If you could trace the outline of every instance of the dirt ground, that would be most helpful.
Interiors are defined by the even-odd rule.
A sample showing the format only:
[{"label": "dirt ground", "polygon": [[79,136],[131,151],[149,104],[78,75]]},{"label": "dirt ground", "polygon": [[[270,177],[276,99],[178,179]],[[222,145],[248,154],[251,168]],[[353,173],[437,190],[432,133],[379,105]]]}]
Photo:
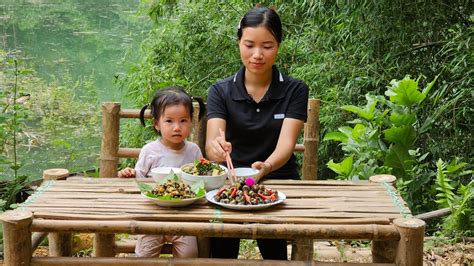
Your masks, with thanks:
[{"label": "dirt ground", "polygon": [[[474,242],[449,243],[448,241],[426,240],[424,246],[424,265],[474,265]],[[318,241],[314,243],[314,258],[316,261],[333,262],[343,262],[366,263],[371,262],[370,246],[366,244],[357,242],[347,243],[336,241]],[[83,234],[76,236],[73,241],[75,256],[90,256],[92,251],[91,247],[92,243],[92,235]],[[242,240],[239,258],[246,259],[261,259],[256,242],[252,240]],[[34,252],[34,256],[48,256],[48,246],[41,246]],[[131,254],[119,254],[120,257],[135,256]],[[288,246],[289,252],[287,253],[291,254],[291,245]]]}]

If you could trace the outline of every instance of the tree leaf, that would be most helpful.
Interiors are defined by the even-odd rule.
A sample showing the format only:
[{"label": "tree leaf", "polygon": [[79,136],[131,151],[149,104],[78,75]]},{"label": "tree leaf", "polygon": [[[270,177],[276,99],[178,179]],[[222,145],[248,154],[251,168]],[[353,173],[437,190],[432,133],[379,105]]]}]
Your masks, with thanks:
[{"label": "tree leaf", "polygon": [[347,143],[348,139],[348,137],[344,134],[340,132],[328,132],[330,133],[326,133],[323,139],[323,141],[334,140],[334,141],[338,141],[343,143]]},{"label": "tree leaf", "polygon": [[405,148],[408,149],[413,145],[416,139],[416,132],[413,126],[409,125],[409,126],[394,127],[384,130],[385,141],[386,140],[395,144],[399,144]]},{"label": "tree leaf", "polygon": [[402,105],[410,108],[412,105],[421,103],[424,100],[426,96],[418,90],[418,82],[412,79],[408,76],[400,81],[396,81],[392,80],[390,84],[392,85],[385,93],[385,95],[389,96],[390,100],[391,101],[400,105]]}]

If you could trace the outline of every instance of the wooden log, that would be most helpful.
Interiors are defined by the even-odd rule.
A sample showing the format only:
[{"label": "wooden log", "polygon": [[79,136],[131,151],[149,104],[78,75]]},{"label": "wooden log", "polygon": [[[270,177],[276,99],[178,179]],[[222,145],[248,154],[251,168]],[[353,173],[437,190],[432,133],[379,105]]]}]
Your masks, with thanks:
[{"label": "wooden log", "polygon": [[15,210],[7,211],[0,216],[3,226],[3,234],[4,256],[4,264],[9,266],[24,265],[30,265],[32,250],[31,233],[30,228],[33,218],[33,214],[29,211],[17,209]]},{"label": "wooden log", "polygon": [[382,183],[386,182],[391,184],[391,185],[395,187],[396,183],[396,177],[392,175],[384,174],[380,174],[382,175],[377,175],[371,176],[369,177],[369,181],[375,183]]},{"label": "wooden log", "polygon": [[305,150],[305,146],[302,144],[295,144],[294,152],[304,152]]},{"label": "wooden log", "polygon": [[120,103],[108,102],[102,104],[102,124],[103,130],[101,147],[100,166],[100,177],[117,177],[118,158],[117,154],[119,145],[119,125],[120,120],[119,115],[120,107]]},{"label": "wooden log", "polygon": [[96,257],[115,257],[116,252],[115,249],[115,234],[111,233],[107,234],[103,233],[96,233],[94,237],[93,244],[93,256]]},{"label": "wooden log", "polygon": [[31,243],[32,241],[32,252],[34,252],[37,248],[48,235],[48,233],[46,232],[36,232],[32,234]]},{"label": "wooden log", "polygon": [[305,124],[304,129],[304,146],[305,148],[303,157],[302,174],[302,180],[317,180],[318,162],[319,136],[319,120],[320,100],[316,99],[309,99],[308,102],[308,118]]},{"label": "wooden log", "polygon": [[449,215],[451,213],[451,209],[449,208],[444,208],[442,209],[441,209],[417,215],[413,217],[418,219],[425,220],[425,221],[430,219],[442,217]]},{"label": "wooden log", "polygon": [[400,239],[398,243],[397,253],[395,259],[395,264],[404,266],[406,265],[411,266],[423,265],[423,249],[425,226],[425,222],[422,220],[414,218],[408,219],[396,219],[392,222],[400,233]]},{"label": "wooden log", "polygon": [[58,180],[67,179],[65,178],[69,176],[69,171],[66,169],[58,168],[55,168],[51,169],[47,169],[43,171],[43,179],[44,181],[49,180]]},{"label": "wooden log", "polygon": [[313,260],[314,250],[313,243],[313,239],[309,238],[301,238],[293,240],[292,247],[291,258],[292,260],[305,261],[311,261]]},{"label": "wooden log", "polygon": [[58,220],[46,220],[38,219],[33,221],[32,226],[32,231],[65,232],[75,231],[89,233],[100,233],[105,234],[120,233],[139,234],[198,235],[204,237],[236,237],[253,239],[262,238],[268,238],[272,239],[276,238],[291,239],[305,238],[320,239],[364,239],[387,240],[399,240],[400,236],[396,229],[391,225],[375,225],[371,224],[359,225],[329,225],[325,224],[319,225],[304,225],[306,224],[288,226],[283,224],[233,224],[180,222],[182,223],[170,222],[124,221],[100,221]]},{"label": "wooden log", "polygon": [[73,251],[72,246],[72,233],[64,232],[60,232],[62,233],[49,233],[48,237],[49,247],[49,256],[54,257],[72,256]]}]

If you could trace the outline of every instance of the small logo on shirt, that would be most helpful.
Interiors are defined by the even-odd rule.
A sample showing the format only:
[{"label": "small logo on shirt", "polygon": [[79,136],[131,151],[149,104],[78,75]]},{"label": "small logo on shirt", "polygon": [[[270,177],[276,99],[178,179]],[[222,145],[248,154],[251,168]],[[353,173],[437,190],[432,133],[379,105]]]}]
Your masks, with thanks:
[{"label": "small logo on shirt", "polygon": [[283,114],[274,114],[274,119],[284,119],[285,115]]}]

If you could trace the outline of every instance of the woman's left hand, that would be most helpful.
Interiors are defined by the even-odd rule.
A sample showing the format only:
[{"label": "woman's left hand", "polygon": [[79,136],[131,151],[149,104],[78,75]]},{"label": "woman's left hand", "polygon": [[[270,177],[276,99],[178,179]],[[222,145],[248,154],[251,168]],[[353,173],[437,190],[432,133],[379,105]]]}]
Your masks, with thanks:
[{"label": "woman's left hand", "polygon": [[269,174],[271,171],[271,170],[268,164],[265,163],[260,161],[256,161],[258,162],[254,162],[251,166],[253,168],[259,170],[259,172],[254,178],[257,183],[265,176]]}]

